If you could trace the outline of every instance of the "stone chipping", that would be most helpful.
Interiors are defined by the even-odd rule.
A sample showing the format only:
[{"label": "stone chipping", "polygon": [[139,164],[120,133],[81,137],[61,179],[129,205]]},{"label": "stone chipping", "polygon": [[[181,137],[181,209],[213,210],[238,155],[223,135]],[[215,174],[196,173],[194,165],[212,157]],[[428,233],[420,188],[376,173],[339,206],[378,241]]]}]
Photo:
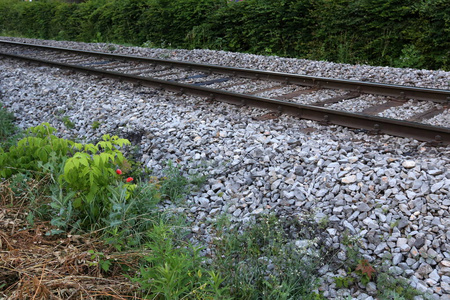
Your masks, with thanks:
[{"label": "stone chipping", "polygon": [[[337,259],[345,260],[344,231],[358,244],[361,254],[371,262],[383,262],[391,273],[409,279],[413,287],[430,294],[432,299],[450,299],[450,147],[433,148],[415,140],[384,135],[375,136],[339,126],[323,126],[315,122],[282,115],[275,119],[261,120],[266,111],[252,108],[240,108],[220,103],[210,103],[201,98],[175,94],[84,75],[47,67],[39,67],[7,59],[0,59],[0,81],[1,103],[16,115],[18,126],[25,128],[49,121],[63,136],[89,141],[97,140],[104,133],[116,133],[123,136],[138,132],[142,135],[135,142],[140,145],[142,162],[157,174],[168,160],[177,161],[184,170],[202,170],[208,178],[202,189],[188,197],[186,211],[193,222],[192,231],[195,237],[206,241],[212,237],[208,223],[222,214],[229,214],[236,224],[247,221],[260,214],[267,213],[311,219],[322,227],[321,239],[326,248],[335,251]],[[31,40],[37,43],[101,51],[112,51],[128,54],[185,60],[319,76],[442,88],[449,89],[450,72],[351,65],[234,53],[224,51],[151,49],[116,45]],[[346,271],[326,264],[320,269],[322,294],[329,299],[374,299],[378,287],[373,283],[354,289],[338,289],[333,278],[344,275]],[[64,122],[68,117],[75,127],[67,128]],[[99,127],[93,130],[93,123],[98,121]],[[295,243],[302,246],[305,241],[299,240]]]}]

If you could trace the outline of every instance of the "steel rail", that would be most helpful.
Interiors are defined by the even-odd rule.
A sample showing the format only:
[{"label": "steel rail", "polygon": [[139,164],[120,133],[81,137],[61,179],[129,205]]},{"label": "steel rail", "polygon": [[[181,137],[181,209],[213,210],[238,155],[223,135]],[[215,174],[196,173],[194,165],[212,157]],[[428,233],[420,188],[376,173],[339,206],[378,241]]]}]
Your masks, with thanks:
[{"label": "steel rail", "polygon": [[4,56],[62,68],[76,70],[92,75],[117,79],[159,89],[164,89],[182,94],[189,94],[236,105],[257,107],[291,115],[301,118],[313,120],[329,124],[334,124],[354,128],[364,129],[376,134],[383,133],[397,136],[413,138],[436,145],[450,145],[450,128],[439,127],[411,122],[366,115],[358,113],[350,113],[294,103],[242,94],[176,82],[174,81],[167,81],[154,78],[130,75],[114,71],[109,71],[34,58],[27,57],[19,55],[0,52],[0,56]]},{"label": "steel rail", "polygon": [[411,99],[431,101],[446,105],[450,105],[450,90],[425,88],[388,84],[329,78],[304,75],[299,75],[287,73],[245,69],[241,68],[204,64],[171,60],[166,60],[146,57],[142,57],[127,55],[120,55],[93,51],[77,50],[73,49],[38,45],[14,42],[4,41],[0,40],[1,43],[45,49],[62,51],[92,55],[117,59],[131,60],[182,68],[187,69],[191,69],[211,73],[213,72],[247,78],[269,80],[280,82],[287,84],[297,84],[302,86],[306,86],[331,89],[341,89],[359,93],[372,94],[394,97],[400,99]]}]

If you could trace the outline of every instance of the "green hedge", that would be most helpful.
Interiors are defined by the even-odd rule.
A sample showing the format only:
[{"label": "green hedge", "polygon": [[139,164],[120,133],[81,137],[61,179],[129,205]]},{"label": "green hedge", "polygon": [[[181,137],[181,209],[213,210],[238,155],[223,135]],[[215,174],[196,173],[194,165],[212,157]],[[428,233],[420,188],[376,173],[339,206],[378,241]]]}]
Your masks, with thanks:
[{"label": "green hedge", "polygon": [[224,0],[89,0],[78,4],[65,2],[61,0],[36,0],[32,2],[17,0],[0,0],[0,29],[4,35],[18,35],[35,38],[70,40],[93,42],[111,42],[158,47],[187,48],[204,48],[335,61],[339,62],[450,70],[450,7],[447,0],[250,0],[235,2]]},{"label": "green hedge", "polygon": [[450,52],[450,8],[446,0],[431,0],[427,1],[407,0],[312,0],[313,4],[312,16],[317,26],[314,32],[313,44],[318,51],[311,51],[311,58],[328,59],[341,62],[357,63],[366,62],[377,65],[389,65],[394,66],[437,69],[441,68],[449,70],[450,66],[448,59]]}]

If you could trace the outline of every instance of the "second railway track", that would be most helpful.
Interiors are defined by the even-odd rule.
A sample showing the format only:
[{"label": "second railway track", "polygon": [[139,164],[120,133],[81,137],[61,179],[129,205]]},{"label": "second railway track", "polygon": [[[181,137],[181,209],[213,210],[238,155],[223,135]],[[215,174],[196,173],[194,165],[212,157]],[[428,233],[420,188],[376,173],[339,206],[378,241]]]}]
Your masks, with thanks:
[{"label": "second railway track", "polygon": [[[440,114],[449,114],[450,90],[424,88],[318,77],[219,66],[159,59],[85,51],[12,42],[0,41],[0,56],[26,60],[84,72],[95,75],[114,78],[142,85],[205,97],[209,99],[245,106],[253,106],[271,110],[272,113],[262,116],[262,119],[275,117],[279,114],[284,113],[307,119],[315,120],[325,124],[333,124],[366,130],[376,134],[382,133],[413,138],[437,145],[450,145],[450,128],[445,124],[430,125],[426,121]],[[411,106],[409,113],[396,113],[396,107]]]}]

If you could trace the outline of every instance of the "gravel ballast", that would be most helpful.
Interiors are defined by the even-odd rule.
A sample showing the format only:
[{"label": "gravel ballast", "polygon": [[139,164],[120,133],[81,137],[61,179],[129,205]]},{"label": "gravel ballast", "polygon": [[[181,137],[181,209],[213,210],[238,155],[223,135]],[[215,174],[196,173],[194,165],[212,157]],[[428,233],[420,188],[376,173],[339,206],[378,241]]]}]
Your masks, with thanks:
[{"label": "gravel ballast", "polygon": [[[314,122],[285,116],[263,121],[257,120],[265,111],[249,108],[242,109],[219,103],[212,105],[203,99],[144,88],[47,67],[39,67],[7,59],[0,59],[0,102],[15,115],[19,126],[25,128],[48,122],[66,137],[92,141],[107,133],[133,137],[137,131],[140,135],[134,142],[140,144],[143,164],[158,173],[168,160],[176,161],[186,170],[198,170],[201,166],[209,178],[202,190],[188,197],[186,209],[193,221],[193,234],[203,240],[210,238],[208,222],[223,213],[230,214],[235,222],[247,221],[260,214],[273,212],[279,215],[311,219],[321,224],[323,231],[321,238],[325,246],[336,251],[338,259],[345,260],[345,246],[341,243],[344,231],[356,239],[363,257],[372,262],[384,262],[392,274],[409,279],[414,288],[431,294],[433,299],[450,299],[450,147],[431,148],[419,141],[385,135],[374,136],[339,126],[326,127]],[[15,38],[1,38],[91,50],[104,51],[147,56],[310,75],[449,89],[450,72],[366,66],[252,55],[220,51],[151,49],[115,45],[31,40]],[[338,289],[332,277],[343,276],[344,270],[334,270],[325,265],[321,270],[323,295],[329,299],[350,298],[370,300],[381,287],[372,284],[356,289]],[[67,117],[74,124],[74,128],[67,128]],[[91,128],[95,121],[100,125],[97,129]]]}]

